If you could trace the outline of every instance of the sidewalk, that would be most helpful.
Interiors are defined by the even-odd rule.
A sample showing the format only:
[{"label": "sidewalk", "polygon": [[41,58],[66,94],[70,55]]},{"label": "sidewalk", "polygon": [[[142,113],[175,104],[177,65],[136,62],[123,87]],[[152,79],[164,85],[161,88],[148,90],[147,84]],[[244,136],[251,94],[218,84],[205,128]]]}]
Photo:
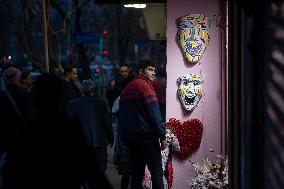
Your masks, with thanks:
[{"label": "sidewalk", "polygon": [[107,178],[108,178],[111,183],[113,187],[113,189],[120,189],[120,185],[121,177],[123,176],[119,175],[118,174],[116,168],[114,167],[113,160],[113,149],[114,145],[112,148],[108,148],[108,163],[106,173]]}]

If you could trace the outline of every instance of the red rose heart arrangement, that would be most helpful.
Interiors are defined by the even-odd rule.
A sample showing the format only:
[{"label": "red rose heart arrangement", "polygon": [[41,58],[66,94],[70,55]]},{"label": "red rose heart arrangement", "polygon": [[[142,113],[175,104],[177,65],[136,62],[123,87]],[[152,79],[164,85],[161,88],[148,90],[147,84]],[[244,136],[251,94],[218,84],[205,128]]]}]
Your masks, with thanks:
[{"label": "red rose heart arrangement", "polygon": [[182,122],[181,121],[174,118],[170,118],[168,122],[166,124],[171,128],[178,139],[180,147],[180,151],[174,154],[181,160],[185,159],[199,148],[200,145],[203,132],[203,125],[201,121],[197,119],[190,119],[186,121]]}]

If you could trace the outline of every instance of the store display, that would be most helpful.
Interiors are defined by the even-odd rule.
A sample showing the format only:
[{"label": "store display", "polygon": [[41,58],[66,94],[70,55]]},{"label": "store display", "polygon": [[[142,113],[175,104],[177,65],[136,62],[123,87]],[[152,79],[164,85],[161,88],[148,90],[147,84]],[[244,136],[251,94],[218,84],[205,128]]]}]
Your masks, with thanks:
[{"label": "store display", "polygon": [[201,141],[203,133],[203,125],[201,121],[197,119],[190,119],[183,122],[179,120],[174,118],[170,118],[168,122],[166,124],[170,126],[171,129],[172,127],[173,132],[176,136],[179,142],[180,147],[180,151],[177,152],[176,155],[179,159],[184,160],[185,159],[199,148]]},{"label": "store display", "polygon": [[206,48],[209,44],[209,39],[210,39],[208,30],[209,30],[210,25],[210,21],[208,18],[201,14],[190,14],[176,19],[177,30],[177,33],[176,40],[187,63],[195,63],[199,62],[203,55],[206,49]]},{"label": "store display", "polygon": [[192,189],[202,189],[206,188],[215,189],[228,189],[229,187],[228,178],[229,180],[228,173],[228,159],[226,156],[220,155],[216,155],[217,159],[215,163],[210,163],[212,162],[207,159],[203,160],[203,164],[200,165],[199,163],[193,163],[193,166],[196,172],[196,176],[194,177],[190,183],[192,187]]},{"label": "store display", "polygon": [[187,111],[191,111],[196,107],[202,96],[203,92],[203,85],[202,87],[203,82],[203,78],[200,76],[195,75],[197,74],[189,74],[181,76],[177,79],[178,87],[178,89],[177,94],[183,106]]}]

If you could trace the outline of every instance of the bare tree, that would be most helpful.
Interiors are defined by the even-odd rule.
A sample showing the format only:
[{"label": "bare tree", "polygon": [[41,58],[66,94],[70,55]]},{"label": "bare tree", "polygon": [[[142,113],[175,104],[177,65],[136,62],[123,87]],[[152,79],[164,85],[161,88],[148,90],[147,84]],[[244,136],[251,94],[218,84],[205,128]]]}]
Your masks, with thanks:
[{"label": "bare tree", "polygon": [[[123,8],[120,4],[108,5],[95,5],[95,1],[85,0],[59,1],[57,0],[46,0],[47,30],[48,43],[49,64],[50,72],[53,72],[57,69],[63,72],[63,66],[62,57],[63,53],[68,52],[67,57],[71,60],[67,60],[74,64],[79,63],[83,71],[82,75],[86,78],[90,78],[90,69],[89,65],[93,58],[89,56],[87,52],[94,51],[90,44],[78,44],[72,42],[72,34],[79,32],[91,32],[98,35],[103,29],[107,29],[110,35],[105,42],[109,47],[109,54],[108,56],[115,69],[117,64],[121,65],[133,55],[133,42],[136,34],[135,33],[139,28],[137,24],[139,23],[135,15],[138,12],[133,10]],[[14,7],[15,0],[0,0],[1,5],[8,10],[12,10],[9,15],[9,22],[14,23],[18,45],[27,56],[34,66],[43,72],[44,70],[44,44],[42,11],[41,0],[23,0],[17,1],[18,6]]]},{"label": "bare tree", "polygon": [[106,23],[109,27],[110,31],[113,35],[111,36],[114,43],[115,44],[113,44],[115,48],[113,49],[114,59],[117,60],[119,65],[126,63],[127,58],[129,58],[133,53],[133,47],[132,45],[135,39],[136,36],[137,38],[137,33],[142,33],[147,35],[147,32],[141,28],[140,29],[139,22],[139,13],[141,17],[142,15],[142,11],[124,8],[122,5],[118,4],[117,5],[107,6],[103,6],[105,21]]},{"label": "bare tree", "polygon": [[[16,36],[19,46],[27,55],[32,64],[42,72],[44,72],[44,58],[43,54],[44,50],[43,37],[43,29],[42,8],[41,4],[39,0],[21,0],[19,3],[20,6],[15,11],[11,11],[8,19],[12,22],[17,23],[16,30]],[[72,14],[82,3],[78,3],[75,8],[73,7],[69,10],[64,9],[59,3],[59,1],[53,0],[46,0],[47,30],[48,28],[47,34],[49,45],[49,63],[50,71],[53,72],[57,69],[60,71],[63,71],[62,60],[62,56],[63,50],[66,45],[71,29],[70,30],[71,25],[70,18]],[[5,6],[6,9],[12,10],[13,4],[15,2],[8,0],[2,0],[1,4]],[[56,17],[56,20],[49,20]]]}]

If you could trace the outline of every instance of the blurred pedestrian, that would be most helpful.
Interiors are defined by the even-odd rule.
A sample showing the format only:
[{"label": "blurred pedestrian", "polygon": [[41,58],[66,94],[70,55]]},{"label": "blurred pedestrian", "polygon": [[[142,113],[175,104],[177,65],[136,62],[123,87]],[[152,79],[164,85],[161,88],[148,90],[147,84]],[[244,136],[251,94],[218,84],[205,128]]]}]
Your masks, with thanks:
[{"label": "blurred pedestrian", "polygon": [[92,160],[87,142],[80,125],[76,120],[65,117],[62,105],[64,102],[64,94],[63,81],[59,78],[52,74],[44,74],[37,79],[31,91],[32,100],[35,111],[35,118],[30,126],[21,132],[14,142],[11,148],[7,153],[6,162],[4,166],[4,185],[5,189],[40,189],[60,189],[64,188],[73,189],[80,189],[83,184],[88,183],[90,189],[101,188],[111,188],[110,184],[98,167]]},{"label": "blurred pedestrian", "polygon": [[128,84],[130,82],[134,79],[134,75],[131,69],[128,64],[124,64],[120,66],[120,71],[118,77],[116,79],[116,87],[118,92],[118,96],[116,96],[115,100],[118,97],[122,91]]},{"label": "blurred pedestrian", "polygon": [[106,99],[108,100],[108,104],[109,110],[111,110],[114,102],[119,95],[119,93],[116,85],[116,81],[114,80],[112,80],[110,84],[110,88],[107,90],[106,95]]},{"label": "blurred pedestrian", "polygon": [[118,118],[117,118],[119,114],[119,103],[120,97],[118,97],[115,101],[113,106],[112,108],[112,112],[117,119],[116,120],[116,128],[114,129],[115,133],[115,142],[114,153],[113,157],[115,166],[118,172],[118,175],[122,175],[121,182],[121,188],[119,189],[128,189],[129,185],[130,187],[131,173],[131,169],[130,156],[129,149],[123,142],[119,134],[119,125]]},{"label": "blurred pedestrian", "polygon": [[82,98],[75,99],[70,102],[69,109],[68,113],[70,117],[78,119],[80,122],[84,132],[87,138],[89,147],[90,147],[94,161],[96,161],[99,166],[104,173],[107,167],[107,147],[108,145],[112,146],[114,142],[114,136],[112,127],[111,122],[111,116],[107,109],[106,103],[101,99],[95,96],[95,82],[92,80],[84,80],[82,83],[82,87],[84,95]]},{"label": "blurred pedestrian", "polygon": [[64,93],[65,105],[68,106],[69,102],[74,99],[77,98],[81,97],[83,95],[80,88],[77,86],[76,81],[78,77],[77,67],[70,65],[68,65],[64,67]]},{"label": "blurred pedestrian", "polygon": [[28,91],[29,93],[30,91],[32,86],[33,80],[33,78],[30,72],[22,72],[21,75],[21,86],[23,89]]},{"label": "blurred pedestrian", "polygon": [[0,105],[1,103],[0,110],[1,121],[0,128],[0,189],[1,187],[2,167],[5,161],[6,154],[18,133],[25,127],[26,127],[32,116],[31,105],[29,94],[26,90],[23,90],[20,86],[20,77],[21,73],[19,69],[12,67],[8,67],[4,72],[4,82],[5,90],[0,92]]},{"label": "blurred pedestrian", "polygon": [[11,135],[13,135],[14,131],[25,126],[26,123],[30,120],[32,116],[31,103],[29,93],[20,87],[20,77],[21,73],[19,69],[12,67],[8,67],[4,72],[5,90],[0,92],[0,105],[1,103],[0,110],[1,119],[0,134],[0,150],[7,149],[9,144],[12,140]]}]

